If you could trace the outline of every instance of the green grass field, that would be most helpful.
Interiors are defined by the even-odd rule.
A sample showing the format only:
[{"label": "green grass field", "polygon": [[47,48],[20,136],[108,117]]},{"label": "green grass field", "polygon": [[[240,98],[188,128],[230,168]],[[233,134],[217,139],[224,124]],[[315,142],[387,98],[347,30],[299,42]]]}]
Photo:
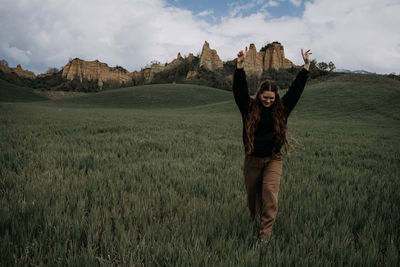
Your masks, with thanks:
[{"label": "green grass field", "polygon": [[279,211],[271,242],[264,244],[257,243],[257,231],[249,217],[242,173],[244,155],[241,136],[241,119],[230,92],[192,85],[157,85],[133,87],[61,100],[33,101],[38,99],[23,88],[16,93],[10,91],[11,85],[0,81],[0,163],[0,266],[30,265],[129,266],[289,266],[394,266],[399,265],[400,241],[400,83],[377,76],[355,76],[343,75],[327,81],[308,85],[288,124],[290,137],[298,152],[285,157],[279,195]]}]

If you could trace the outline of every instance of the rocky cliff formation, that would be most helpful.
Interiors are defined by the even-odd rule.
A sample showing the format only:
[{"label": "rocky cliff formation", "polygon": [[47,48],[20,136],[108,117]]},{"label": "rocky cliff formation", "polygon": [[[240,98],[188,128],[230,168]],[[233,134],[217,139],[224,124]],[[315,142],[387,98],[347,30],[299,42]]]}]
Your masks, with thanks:
[{"label": "rocky cliff formation", "polygon": [[161,72],[166,71],[173,69],[177,67],[185,61],[185,60],[192,61],[194,57],[192,53],[189,54],[188,58],[184,59],[181,55],[182,54],[178,53],[177,58],[172,61],[172,62],[168,64],[162,65],[159,63],[154,63],[148,68],[144,69],[140,71],[135,71],[132,73],[132,77],[134,82],[134,84],[149,84],[153,81],[154,77],[156,74]]},{"label": "rocky cliff formation", "polygon": [[71,61],[64,67],[62,72],[62,76],[68,80],[72,80],[77,76],[81,82],[84,78],[90,81],[113,82],[117,82],[120,84],[124,83],[127,84],[132,84],[132,74],[127,71],[121,67],[110,67],[106,64],[98,61],[99,60],[91,61],[86,61],[76,58]]},{"label": "rocky cliff formation", "polygon": [[244,62],[244,68],[246,72],[247,75],[250,76],[256,77],[260,80],[263,72],[263,67],[264,53],[262,52],[257,52],[256,48],[254,44],[250,44],[249,51],[248,49],[247,55]]},{"label": "rocky cliff formation", "polygon": [[[110,67],[106,64],[98,61],[85,61],[77,58],[69,62],[62,70],[61,76],[67,80],[62,88],[70,89],[76,87],[80,90],[94,91],[103,88],[114,88],[125,86],[167,82],[186,81],[202,83],[211,86],[229,88],[228,84],[231,83],[231,76],[235,67],[235,61],[233,60],[223,63],[219,57],[215,49],[211,49],[209,43],[205,40],[200,57],[196,57],[191,53],[186,57],[182,57],[179,52],[177,56],[173,61],[167,64],[154,63],[150,66],[140,71],[129,72],[121,67]],[[294,66],[292,62],[285,58],[283,46],[278,42],[274,42],[264,47],[258,52],[254,44],[250,44],[249,50],[245,59],[244,66],[249,79],[254,85],[258,83],[262,77],[264,71],[271,69],[290,68]],[[8,68],[8,66],[0,64],[0,70],[5,73],[14,73],[21,77],[34,78],[36,82],[42,79],[47,79],[48,85],[51,88],[59,86],[54,84],[60,82],[57,77],[51,81],[51,76],[55,73],[47,73],[36,76],[33,72],[23,70],[19,64],[16,68]],[[67,82],[78,78],[82,84],[84,80],[91,82],[80,87],[73,83]],[[39,87],[45,84],[37,82]],[[203,68],[210,72],[201,71]]]},{"label": "rocky cliff formation", "polygon": [[0,65],[0,70],[4,72],[5,73],[10,73],[14,72],[16,74],[20,77],[25,78],[35,79],[36,77],[36,75],[31,71],[26,70],[22,69],[21,65],[19,63],[16,68],[9,68],[8,66],[1,64]]},{"label": "rocky cliff formation", "polygon": [[195,58],[191,52],[187,58],[183,58],[179,52],[177,58],[168,64],[163,65],[159,63],[153,63],[151,66],[140,71],[129,72],[121,67],[110,67],[106,64],[98,61],[85,61],[77,58],[69,62],[63,69],[62,76],[68,80],[72,80],[77,77],[82,82],[84,78],[90,81],[98,81],[99,87],[100,88],[104,82],[117,82],[120,84],[130,85],[149,84],[153,81],[155,75],[158,73],[176,68],[185,61],[191,63]]},{"label": "rocky cliff formation", "polygon": [[171,63],[164,65],[156,64],[152,64],[150,69],[150,73],[149,76],[145,81],[146,84],[151,82],[156,74],[163,71],[167,71],[175,68],[184,62],[184,59],[178,51],[178,53],[177,58],[172,61]]},{"label": "rocky cliff formation", "polygon": [[36,77],[34,73],[31,71],[26,70],[22,69],[21,65],[19,63],[16,68],[13,68],[13,70],[17,75],[21,77],[34,79]]},{"label": "rocky cliff formation", "polygon": [[0,71],[4,72],[5,73],[11,73],[11,69],[7,66],[0,63]]},{"label": "rocky cliff formation", "polygon": [[266,48],[264,59],[264,69],[267,70],[271,68],[277,69],[286,68],[290,68],[295,65],[289,60],[285,58],[283,46],[278,42],[274,42],[267,45]]},{"label": "rocky cliff formation", "polygon": [[210,49],[209,43],[206,40],[203,46],[200,58],[200,67],[204,67],[206,69],[210,71],[214,71],[219,68],[223,68],[223,64],[217,53],[215,49]]},{"label": "rocky cliff formation", "polygon": [[256,48],[254,44],[251,43],[244,62],[244,67],[247,74],[256,77],[260,79],[264,70],[275,69],[290,68],[295,65],[289,60],[285,58],[283,46],[278,42],[274,42],[267,45],[263,51],[257,52]]}]

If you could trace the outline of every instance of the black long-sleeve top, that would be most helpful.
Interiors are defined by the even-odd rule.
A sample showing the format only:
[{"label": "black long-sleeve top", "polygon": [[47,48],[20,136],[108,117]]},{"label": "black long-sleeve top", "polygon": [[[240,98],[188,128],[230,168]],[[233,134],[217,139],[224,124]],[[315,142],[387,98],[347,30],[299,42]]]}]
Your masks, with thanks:
[{"label": "black long-sleeve top", "polygon": [[[254,149],[251,156],[262,157],[267,157],[280,152],[280,148],[276,151],[272,151],[275,143],[275,134],[273,124],[273,120],[270,108],[263,107],[261,113],[260,120],[255,131],[254,144]],[[235,101],[238,106],[242,116],[243,128],[243,143],[247,153],[246,138],[246,124],[248,117],[250,100],[245,73],[243,69],[236,69],[234,75],[233,86],[232,90],[234,95]],[[286,122],[289,115],[297,103],[304,89],[308,76],[308,71],[303,68],[297,75],[286,94],[282,97],[284,108],[284,113],[286,117]]]}]

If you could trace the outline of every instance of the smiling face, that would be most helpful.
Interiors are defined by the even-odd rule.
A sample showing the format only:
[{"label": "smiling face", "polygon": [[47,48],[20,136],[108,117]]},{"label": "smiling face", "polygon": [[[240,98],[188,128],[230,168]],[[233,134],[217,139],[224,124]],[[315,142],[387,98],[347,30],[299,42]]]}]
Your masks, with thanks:
[{"label": "smiling face", "polygon": [[275,92],[271,91],[265,91],[261,94],[260,95],[260,100],[263,106],[268,108],[269,107],[274,103],[275,99]]}]

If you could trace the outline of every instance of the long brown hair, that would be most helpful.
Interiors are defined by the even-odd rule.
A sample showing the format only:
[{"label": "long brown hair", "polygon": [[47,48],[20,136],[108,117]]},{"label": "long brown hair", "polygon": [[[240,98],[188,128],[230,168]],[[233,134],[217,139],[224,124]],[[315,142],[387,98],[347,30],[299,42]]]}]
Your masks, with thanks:
[{"label": "long brown hair", "polygon": [[261,95],[264,91],[271,91],[275,93],[275,99],[273,103],[270,107],[274,125],[275,138],[275,142],[273,148],[273,152],[279,150],[283,145],[288,153],[288,148],[295,149],[288,141],[286,137],[286,117],[284,113],[284,107],[283,102],[279,95],[279,87],[273,80],[267,80],[262,82],[257,91],[256,95],[254,99],[250,98],[250,102],[248,116],[246,127],[246,140],[247,154],[250,155],[254,150],[254,139],[255,133],[260,119],[261,113],[263,106],[260,99]]}]

